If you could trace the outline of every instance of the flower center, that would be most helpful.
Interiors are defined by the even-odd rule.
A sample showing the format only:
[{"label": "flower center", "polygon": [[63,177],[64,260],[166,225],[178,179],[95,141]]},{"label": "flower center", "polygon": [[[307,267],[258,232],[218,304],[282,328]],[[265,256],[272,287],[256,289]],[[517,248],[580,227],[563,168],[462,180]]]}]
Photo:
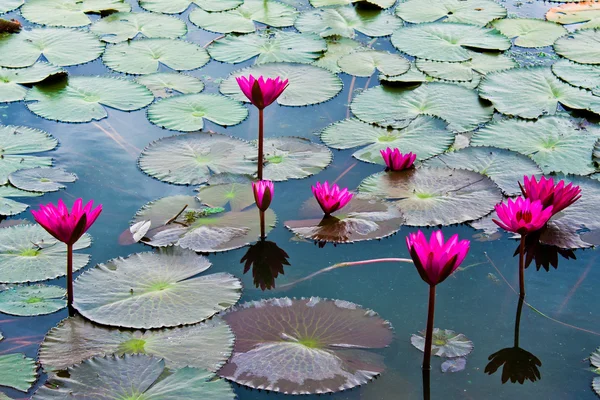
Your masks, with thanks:
[{"label": "flower center", "polygon": [[525,211],[518,211],[516,215],[517,219],[517,220],[521,220],[527,223],[530,223],[532,220],[532,216],[531,211],[527,210]]},{"label": "flower center", "polygon": [[34,304],[39,303],[45,301],[41,298],[37,297],[32,297],[24,301],[28,304]]},{"label": "flower center", "polygon": [[136,354],[141,353],[145,353],[145,348],[146,341],[141,339],[134,338],[125,342],[120,345],[120,350],[121,350],[127,353],[131,353]]}]

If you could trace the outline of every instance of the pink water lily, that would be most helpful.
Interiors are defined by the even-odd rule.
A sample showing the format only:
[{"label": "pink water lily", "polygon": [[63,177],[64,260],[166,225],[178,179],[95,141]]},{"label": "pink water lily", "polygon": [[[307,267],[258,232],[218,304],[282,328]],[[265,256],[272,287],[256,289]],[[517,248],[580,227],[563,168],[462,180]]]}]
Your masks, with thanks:
[{"label": "pink water lily", "polygon": [[270,105],[280,96],[287,87],[289,83],[288,79],[283,80],[279,77],[274,79],[270,78],[266,79],[262,76],[255,78],[252,74],[247,77],[243,76],[236,78],[237,83],[247,98],[259,109],[263,109]]},{"label": "pink water lily", "polygon": [[416,159],[416,154],[410,152],[406,154],[401,153],[397,147],[393,149],[389,147],[384,150],[379,150],[384,160],[388,170],[393,171],[399,171],[407,169],[412,167]]},{"label": "pink water lily", "polygon": [[553,206],[552,215],[555,215],[581,198],[581,190],[579,186],[576,186],[571,183],[565,186],[564,180],[560,180],[556,186],[552,177],[548,179],[542,175],[538,182],[534,176],[528,177],[524,175],[524,184],[519,183],[523,196],[533,201],[538,200],[546,207]]},{"label": "pink water lily", "polygon": [[505,230],[523,235],[536,231],[544,227],[553,214],[553,206],[545,207],[539,199],[534,201],[521,197],[514,199],[509,199],[504,203],[499,204],[495,207],[499,220],[493,219],[493,222]]},{"label": "pink water lily", "polygon": [[272,181],[266,180],[261,180],[257,182],[252,182],[253,191],[254,195],[255,202],[260,211],[266,211],[269,207],[271,203],[273,197],[274,191],[274,186]]},{"label": "pink water lily", "polygon": [[347,188],[341,190],[339,186],[335,184],[330,185],[327,181],[323,184],[317,182],[316,186],[311,187],[314,195],[325,215],[328,216],[332,213],[342,208],[349,203],[353,196],[353,194],[349,192]]}]

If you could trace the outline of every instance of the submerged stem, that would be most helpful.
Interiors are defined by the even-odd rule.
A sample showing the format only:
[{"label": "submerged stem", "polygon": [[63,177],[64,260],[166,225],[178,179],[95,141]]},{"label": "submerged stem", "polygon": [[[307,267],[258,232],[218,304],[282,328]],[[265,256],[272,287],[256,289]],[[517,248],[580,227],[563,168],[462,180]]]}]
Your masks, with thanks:
[{"label": "submerged stem", "polygon": [[514,347],[519,347],[519,343],[520,325],[521,315],[524,302],[524,297],[520,296],[519,299],[518,305],[515,322],[514,344]]},{"label": "submerged stem", "polygon": [[263,166],[264,160],[263,149],[264,127],[264,110],[259,108],[259,123],[258,146],[258,180],[263,180]]},{"label": "submerged stem", "polygon": [[430,285],[429,294],[428,314],[425,340],[424,355],[422,367],[423,371],[429,371],[431,368],[430,362],[431,354],[432,338],[434,321],[435,301],[435,285]]},{"label": "submerged stem", "polygon": [[423,369],[422,371],[423,383],[423,390],[424,400],[430,400],[430,375],[431,371]]}]

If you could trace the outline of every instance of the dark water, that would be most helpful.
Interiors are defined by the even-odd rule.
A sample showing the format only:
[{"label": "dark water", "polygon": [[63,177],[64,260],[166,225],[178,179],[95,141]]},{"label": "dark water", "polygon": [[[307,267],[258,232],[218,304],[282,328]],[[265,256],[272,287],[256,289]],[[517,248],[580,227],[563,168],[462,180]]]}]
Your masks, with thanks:
[{"label": "dark water", "polygon": [[[470,253],[463,265],[469,268],[456,274],[438,287],[436,326],[463,333],[476,344],[464,372],[441,374],[439,358],[434,358],[431,381],[432,399],[596,399],[590,386],[593,375],[585,358],[600,345],[600,271],[595,250],[576,251],[577,260],[561,260],[557,270],[536,272],[532,266],[526,272],[528,301],[546,317],[524,306],[521,322],[520,345],[541,359],[541,381],[523,384],[501,383],[501,370],[491,376],[483,373],[489,355],[512,344],[518,298],[508,285],[517,286],[517,259],[511,256],[518,243],[505,236],[493,242],[473,242]],[[22,102],[0,107],[0,123],[30,126],[48,131],[60,140],[60,147],[51,153],[58,165],[78,174],[79,180],[64,191],[44,196],[42,202],[55,202],[59,199],[91,198],[104,204],[104,213],[90,231],[94,238],[91,266],[115,257],[151,249],[142,245],[120,246],[116,240],[137,210],[144,204],[159,197],[194,193],[193,188],[166,184],[148,177],[137,168],[136,160],[141,150],[152,141],[175,133],[158,128],[147,121],[144,110],[131,113],[109,110],[109,118],[95,123],[77,124],[56,123],[39,118],[30,113]],[[421,353],[410,345],[410,336],[426,326],[427,288],[411,265],[378,264],[340,269],[299,284],[290,290],[262,291],[254,289],[251,275],[242,275],[241,259],[246,249],[208,256],[213,263],[212,272],[229,271],[243,280],[245,289],[242,301],[281,296],[299,297],[316,296],[351,301],[376,311],[395,326],[395,341],[383,352],[388,370],[381,378],[361,388],[331,396],[332,399],[421,399]],[[339,181],[340,185],[355,188],[363,178],[381,168],[354,161],[349,151],[335,151],[333,164],[317,176],[302,180],[278,183],[273,208],[280,222],[268,236],[290,255],[291,266],[278,281],[278,285],[293,281],[332,264],[369,258],[408,257],[404,237],[414,229],[403,227],[398,234],[385,240],[351,245],[318,247],[310,243],[293,240],[293,235],[283,227],[282,221],[296,218],[299,206],[311,195],[310,185],[318,181],[333,180],[352,167]],[[351,78],[342,74],[345,86],[343,92],[330,102],[319,106],[294,108],[274,106],[266,110],[266,136],[303,136],[318,141],[314,134],[331,123],[346,118]],[[49,316],[20,318],[0,314],[0,328],[6,339],[0,343],[0,354],[21,351],[34,358],[44,334],[67,315],[66,310]],[[189,73],[202,78],[207,84],[206,92],[218,92],[215,80],[251,63],[232,65],[211,61],[206,67]],[[257,121],[257,111],[249,106],[250,117],[240,125],[227,129],[207,123],[206,129],[248,139],[254,138]],[[519,7],[512,1],[502,3],[519,16],[542,17],[550,3],[525,2]],[[74,75],[114,75],[98,61],[67,69]],[[200,30],[189,23],[188,39],[203,45],[216,36]],[[244,400],[284,397],[236,387],[238,398]],[[471,238],[478,232],[466,226],[444,227],[446,234],[458,233],[462,238]],[[378,84],[374,79],[356,78],[354,90]],[[118,144],[103,131],[113,128],[124,140]],[[2,388],[12,398],[24,398],[24,393]],[[375,48],[389,48],[387,39],[378,39]],[[43,375],[27,397],[46,380]],[[65,285],[64,278],[48,283]],[[187,21],[187,13],[180,17]]]}]

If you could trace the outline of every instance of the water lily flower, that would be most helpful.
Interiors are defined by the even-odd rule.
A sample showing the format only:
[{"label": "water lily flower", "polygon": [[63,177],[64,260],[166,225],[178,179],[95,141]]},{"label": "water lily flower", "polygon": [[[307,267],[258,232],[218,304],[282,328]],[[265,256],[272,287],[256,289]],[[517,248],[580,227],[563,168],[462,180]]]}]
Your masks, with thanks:
[{"label": "water lily flower", "polygon": [[252,182],[252,186],[255,200],[256,204],[260,211],[264,212],[268,209],[271,203],[273,197],[274,191],[274,186],[272,181],[266,180],[261,180],[257,182]]},{"label": "water lily flower", "polygon": [[342,208],[349,203],[353,196],[353,194],[349,192],[347,188],[342,189],[336,184],[330,184],[326,181],[323,185],[318,181],[316,185],[311,187],[314,195],[325,215],[328,216],[332,213]]},{"label": "water lily flower", "polygon": [[576,186],[571,183],[565,186],[564,180],[560,180],[556,186],[552,177],[548,179],[543,176],[537,181],[534,175],[530,177],[524,176],[524,183],[519,185],[524,197],[533,201],[537,200],[541,201],[544,207],[553,206],[552,214],[555,215],[581,198],[581,190],[579,186]]},{"label": "water lily flower", "polygon": [[388,147],[384,150],[379,150],[387,166],[387,170],[394,171],[399,171],[407,169],[412,167],[416,159],[416,154],[410,152],[406,154],[401,153],[398,148],[391,149],[393,148]]},{"label": "water lily flower", "polygon": [[270,78],[265,79],[262,75],[258,79],[251,75],[247,77],[243,76],[235,78],[242,91],[248,99],[253,104],[260,110],[264,109],[275,101],[283,92],[287,87],[289,83],[288,79],[283,80],[279,77],[274,79]]},{"label": "water lily flower", "polygon": [[506,203],[499,204],[495,207],[499,220],[493,219],[493,222],[505,230],[523,235],[539,230],[546,224],[552,215],[553,211],[553,206],[544,207],[541,201],[537,200],[533,201],[527,198],[519,197],[515,199],[508,199]]}]

